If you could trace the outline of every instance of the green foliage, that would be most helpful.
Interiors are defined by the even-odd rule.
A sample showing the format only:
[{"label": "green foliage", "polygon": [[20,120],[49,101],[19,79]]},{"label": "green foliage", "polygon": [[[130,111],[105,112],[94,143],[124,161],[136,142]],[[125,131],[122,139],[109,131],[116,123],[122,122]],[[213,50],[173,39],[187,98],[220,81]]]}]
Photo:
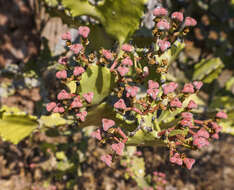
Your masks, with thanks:
[{"label": "green foliage", "polygon": [[44,116],[44,115],[40,117],[40,123],[43,125],[41,126],[52,127],[64,125],[71,123],[70,121],[66,120],[65,119],[61,117],[59,113],[54,113],[48,116]]},{"label": "green foliage", "polygon": [[97,19],[101,22],[105,29],[107,33],[114,37],[122,44],[126,39],[134,33],[134,31],[138,29],[141,17],[143,16],[144,4],[147,0],[117,0],[119,1],[113,0],[107,0],[103,1],[96,6],[92,5],[86,0],[62,0],[62,5],[70,10],[72,17],[75,17],[83,15],[88,15]]},{"label": "green foliage", "polygon": [[193,75],[193,80],[200,80],[204,82],[205,83],[210,83],[215,79],[218,77],[222,70],[222,69],[224,66],[220,58],[214,58],[207,60],[203,59],[200,63],[196,64],[194,70],[195,68]]},{"label": "green foliage", "polygon": [[1,136],[3,140],[9,141],[15,144],[17,144],[26,137],[30,135],[37,127],[38,125],[37,118],[35,117],[20,111],[19,109],[14,107],[12,108],[6,107],[8,106],[3,106],[0,110],[0,136]]},{"label": "green foliage", "polygon": [[114,75],[105,67],[95,65],[91,65],[87,70],[82,76],[82,78],[80,81],[79,91],[81,95],[82,95],[89,92],[93,92],[94,94],[94,96],[92,101],[92,105],[95,105],[100,103],[103,99],[109,95],[114,86]]}]

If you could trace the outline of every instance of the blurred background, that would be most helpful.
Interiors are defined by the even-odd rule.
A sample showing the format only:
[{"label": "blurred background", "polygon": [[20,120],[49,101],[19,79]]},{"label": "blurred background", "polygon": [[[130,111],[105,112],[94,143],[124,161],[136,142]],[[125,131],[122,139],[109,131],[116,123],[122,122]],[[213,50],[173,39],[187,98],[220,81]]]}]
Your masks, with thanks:
[{"label": "blurred background", "polygon": [[[125,0],[132,10],[136,10],[145,16],[130,14],[127,9],[125,14],[120,14],[117,20],[107,17],[106,22],[102,22],[89,11],[85,12],[80,4],[88,0],[0,0],[0,106],[16,107],[20,110],[38,117],[46,113],[45,103],[53,99],[59,88],[59,84],[55,77],[55,72],[58,58],[64,53],[64,43],[61,39],[61,35],[65,32],[70,31],[74,40],[78,37],[75,30],[81,25],[88,25],[91,29],[89,51],[96,51],[102,47],[109,49],[115,49],[122,41],[129,41],[140,48],[149,47],[152,39],[151,30],[154,26],[152,12],[155,7],[160,6],[167,8],[169,12],[182,11],[184,15],[194,17],[198,23],[185,39],[186,46],[171,66],[172,78],[178,82],[183,83],[193,80],[202,80],[205,84],[200,95],[201,112],[208,115],[216,111],[216,107],[223,109],[228,113],[229,119],[223,123],[224,128],[222,136],[208,147],[199,152],[187,152],[197,160],[195,165],[191,171],[170,164],[168,160],[168,151],[164,148],[140,147],[144,161],[145,174],[155,171],[165,172],[167,181],[166,190],[218,190],[222,189],[229,190],[234,189],[233,179],[234,175],[234,82],[234,0],[156,0],[140,1]],[[45,132],[35,133],[33,138],[28,138],[16,145],[0,140],[0,190],[27,190],[84,189],[90,190],[95,189],[118,190],[139,189],[136,181],[126,175],[126,170],[119,161],[112,169],[105,166],[99,159],[98,155],[105,150],[96,141],[87,137],[86,133],[82,131],[71,137],[58,135],[56,130],[51,129]],[[101,2],[102,6],[99,11],[105,16],[109,14],[118,14],[119,8],[122,4],[115,3],[111,0],[90,0],[88,5],[97,7]],[[127,33],[116,34],[112,32],[112,28],[117,27],[126,19],[136,21],[140,26],[122,26]],[[142,2],[147,2],[142,7]]]}]

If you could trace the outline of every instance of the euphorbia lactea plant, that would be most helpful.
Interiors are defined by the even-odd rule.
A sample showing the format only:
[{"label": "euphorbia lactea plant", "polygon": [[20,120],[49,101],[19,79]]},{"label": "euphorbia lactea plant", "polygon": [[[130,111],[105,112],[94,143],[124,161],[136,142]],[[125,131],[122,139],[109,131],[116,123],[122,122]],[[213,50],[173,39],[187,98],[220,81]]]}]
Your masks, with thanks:
[{"label": "euphorbia lactea plant", "polygon": [[[115,157],[124,155],[124,150],[127,145],[142,146],[148,146],[163,145],[169,148],[170,154],[170,162],[179,165],[184,165],[190,170],[195,162],[195,160],[178,151],[180,147],[196,150],[209,145],[211,138],[218,139],[221,128],[217,122],[220,119],[224,119],[228,116],[223,112],[218,112],[215,118],[205,119],[201,116],[197,115],[194,111],[198,106],[193,98],[196,96],[203,84],[201,81],[192,81],[181,87],[174,81],[167,81],[167,74],[170,63],[175,57],[185,35],[189,32],[189,28],[196,25],[195,19],[188,17],[184,18],[183,13],[179,12],[174,12],[169,17],[167,9],[161,8],[157,8],[153,11],[155,18],[155,26],[153,30],[153,36],[152,47],[147,49],[139,49],[129,44],[124,44],[114,52],[110,50],[102,49],[98,53],[92,53],[88,54],[86,50],[89,43],[88,38],[90,30],[88,27],[84,26],[79,27],[78,32],[80,36],[80,43],[73,43],[70,32],[63,34],[62,39],[66,41],[66,46],[67,50],[73,53],[73,56],[60,58],[59,62],[64,68],[56,73],[57,79],[68,86],[60,91],[57,96],[57,102],[51,102],[47,104],[47,111],[60,113],[65,118],[73,119],[79,125],[88,121],[90,112],[104,102],[112,107],[108,111],[104,112],[101,121],[101,126],[92,133],[92,136],[102,143],[110,144],[109,149],[107,154],[100,157],[110,167]],[[93,80],[93,75],[98,76]],[[89,84],[93,87],[89,89]],[[109,84],[108,88],[105,84]]]}]

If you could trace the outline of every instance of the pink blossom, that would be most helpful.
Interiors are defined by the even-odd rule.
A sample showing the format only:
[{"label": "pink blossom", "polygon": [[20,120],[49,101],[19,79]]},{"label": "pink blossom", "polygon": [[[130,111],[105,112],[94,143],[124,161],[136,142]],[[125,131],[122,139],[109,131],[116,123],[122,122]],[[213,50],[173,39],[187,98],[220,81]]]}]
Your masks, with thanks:
[{"label": "pink blossom", "polygon": [[194,123],[201,125],[203,125],[204,122],[201,120],[194,120]]},{"label": "pink blossom", "polygon": [[67,63],[68,58],[66,57],[61,57],[58,61],[59,64],[66,65]]},{"label": "pink blossom", "polygon": [[83,122],[84,122],[87,115],[87,112],[86,111],[82,111],[82,112],[76,114],[77,117]]},{"label": "pink blossom", "polygon": [[138,87],[136,86],[128,86],[125,88],[127,92],[126,96],[129,97],[129,96],[134,97],[135,97],[138,91]]},{"label": "pink blossom", "polygon": [[57,106],[53,109],[53,113],[59,113],[59,106],[55,105]]},{"label": "pink blossom", "polygon": [[217,118],[226,119],[227,119],[228,116],[227,115],[224,111],[221,111],[217,113],[216,116]]},{"label": "pink blossom", "polygon": [[159,16],[165,16],[169,13],[168,12],[165,8],[159,7],[158,7],[154,9],[153,14],[153,15],[158,17]]},{"label": "pink blossom", "polygon": [[217,133],[221,132],[222,128],[222,127],[217,124],[216,122],[211,122],[211,125],[212,127],[215,131]]},{"label": "pink blossom", "polygon": [[63,71],[58,71],[56,74],[56,78],[61,79],[66,79],[67,78],[67,74],[66,70],[61,70]]},{"label": "pink blossom", "polygon": [[66,110],[62,107],[59,107],[58,110],[59,113],[62,113]]},{"label": "pink blossom", "polygon": [[121,48],[123,51],[127,52],[131,52],[135,49],[134,48],[132,45],[128,44],[123,44]]},{"label": "pink blossom", "polygon": [[193,84],[196,90],[201,90],[199,89],[203,86],[203,82],[199,81],[194,81]]},{"label": "pink blossom", "polygon": [[74,98],[73,102],[71,104],[71,108],[81,108],[83,105],[81,100],[79,96],[75,98]]},{"label": "pink blossom", "polygon": [[90,32],[90,31],[89,27],[85,26],[80,26],[78,29],[78,34],[85,38],[87,38]]},{"label": "pink blossom", "polygon": [[110,128],[114,126],[115,124],[116,123],[112,120],[108,120],[110,119],[103,118],[102,120],[103,130],[106,131]]},{"label": "pink blossom", "polygon": [[164,94],[167,95],[169,93],[170,93],[174,92],[178,85],[178,84],[174,82],[169,82],[171,83],[163,84],[162,86]]},{"label": "pink blossom", "polygon": [[199,131],[197,133],[198,136],[200,137],[209,138],[210,135],[209,134],[205,128],[203,128],[199,129]]},{"label": "pink blossom", "polygon": [[171,18],[176,20],[180,22],[183,22],[183,13],[179,12],[174,12],[173,14],[172,12]]},{"label": "pink blossom", "polygon": [[169,30],[170,29],[170,25],[168,21],[164,19],[160,21],[157,23],[157,28],[160,30]]},{"label": "pink blossom", "polygon": [[105,155],[101,156],[101,160],[105,163],[106,163],[110,168],[112,163],[112,159],[111,155],[107,154],[109,155]]},{"label": "pink blossom", "polygon": [[120,142],[119,143],[113,144],[111,146],[114,151],[119,155],[121,155],[119,156],[123,155],[123,150],[125,145],[123,144],[125,143]]},{"label": "pink blossom", "polygon": [[120,65],[117,69],[119,73],[121,76],[125,76],[129,71],[129,68],[121,66]]},{"label": "pink blossom", "polygon": [[114,106],[116,109],[126,109],[126,107],[125,103],[123,99],[121,99],[115,103]]},{"label": "pink blossom", "polygon": [[182,91],[184,93],[194,93],[194,88],[192,84],[190,83],[186,84],[185,84]]},{"label": "pink blossom", "polygon": [[194,18],[188,17],[186,17],[185,20],[185,26],[188,27],[192,26],[196,26],[197,22]]},{"label": "pink blossom", "polygon": [[163,40],[158,40],[158,44],[160,48],[161,51],[163,52],[168,49],[171,45],[169,41]]},{"label": "pink blossom", "polygon": [[190,120],[194,119],[193,118],[193,114],[189,112],[183,112],[181,115],[183,119]]},{"label": "pink blossom", "polygon": [[182,106],[182,104],[178,98],[173,98],[175,99],[171,100],[170,105],[172,107],[181,108]]},{"label": "pink blossom", "polygon": [[219,139],[219,135],[220,134],[216,133],[211,136],[213,139]]},{"label": "pink blossom", "polygon": [[74,44],[70,46],[70,50],[75,54],[79,54],[79,53],[83,48],[82,44]]},{"label": "pink blossom", "polygon": [[89,92],[85,94],[83,94],[83,96],[88,103],[91,103],[93,99],[94,95],[94,93],[93,92]]},{"label": "pink blossom", "polygon": [[149,80],[148,83],[148,88],[150,89],[159,88],[159,86],[158,82],[154,82],[153,80]]},{"label": "pink blossom", "polygon": [[177,153],[175,153],[174,156],[170,157],[170,162],[175,163],[179,165],[182,165],[183,163],[183,162],[179,154]]},{"label": "pink blossom", "polygon": [[85,72],[85,69],[83,67],[79,66],[75,67],[74,68],[73,75],[76,76],[80,75]]},{"label": "pink blossom", "polygon": [[122,65],[131,66],[133,65],[133,63],[131,59],[129,58],[131,57],[128,57],[124,58],[121,62]]},{"label": "pink blossom", "polygon": [[60,100],[70,99],[71,97],[71,93],[70,95],[67,91],[66,93],[66,90],[64,90],[60,91],[61,92],[57,95],[57,99]]},{"label": "pink blossom", "polygon": [[190,100],[187,107],[190,109],[196,109],[198,107],[196,103],[192,100]]},{"label": "pink blossom", "polygon": [[108,50],[103,49],[102,52],[102,53],[107,60],[113,60],[113,54]]},{"label": "pink blossom", "polygon": [[70,32],[67,32],[62,35],[62,40],[67,40],[71,41],[71,36]]},{"label": "pink blossom", "polygon": [[144,66],[143,69],[143,77],[147,77],[149,74],[149,68],[146,66]]},{"label": "pink blossom", "polygon": [[95,130],[97,131],[93,131],[91,135],[92,137],[97,139],[100,140],[102,139],[101,134],[101,130],[99,129]]},{"label": "pink blossom", "polygon": [[147,95],[148,93],[152,99],[155,100],[156,100],[157,96],[159,92],[159,89],[148,89],[147,91]]},{"label": "pink blossom", "polygon": [[189,120],[184,119],[180,121],[180,124],[185,127],[188,126],[186,127],[192,128],[193,126],[192,122]]},{"label": "pink blossom", "polygon": [[205,138],[197,135],[193,135],[193,145],[195,145],[199,148],[203,148],[201,147],[205,146],[209,145],[209,141]]},{"label": "pink blossom", "polygon": [[51,102],[47,104],[46,107],[47,111],[50,112],[56,107],[56,103],[55,102]]},{"label": "pink blossom", "polygon": [[190,170],[195,162],[195,159],[189,158],[184,158],[183,161],[188,169]]}]

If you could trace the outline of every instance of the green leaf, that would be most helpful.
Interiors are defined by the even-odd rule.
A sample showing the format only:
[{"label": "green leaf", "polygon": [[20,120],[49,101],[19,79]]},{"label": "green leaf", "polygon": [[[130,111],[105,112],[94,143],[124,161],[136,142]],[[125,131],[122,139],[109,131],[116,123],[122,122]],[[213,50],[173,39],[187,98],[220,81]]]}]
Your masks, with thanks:
[{"label": "green leaf", "polygon": [[76,16],[86,15],[91,16],[99,20],[105,28],[106,32],[117,39],[121,44],[138,29],[140,23],[140,19],[143,15],[144,11],[144,4],[148,1],[144,0],[117,0],[119,1],[113,0],[107,0],[103,1],[96,6],[92,5],[86,0],[62,0],[62,5],[70,10],[72,17],[78,17]]},{"label": "green leaf", "polygon": [[1,115],[0,124],[0,136],[1,136],[3,140],[9,141],[15,144],[17,144],[26,137],[28,136],[37,128],[38,124],[36,117],[29,115],[24,112],[22,112],[17,108],[9,108],[5,106],[3,106],[0,111]]},{"label": "green leaf", "polygon": [[72,80],[74,81],[71,81],[66,84],[70,91],[70,93],[75,93],[77,88],[76,81]]},{"label": "green leaf", "polygon": [[48,127],[60,126],[63,125],[68,124],[71,122],[67,120],[65,120],[65,119],[61,117],[59,113],[54,113],[48,116],[41,116],[40,119],[41,124]]},{"label": "green leaf", "polygon": [[110,71],[110,70],[105,67],[95,65],[91,65],[82,76],[82,78],[80,81],[79,91],[81,95],[82,95],[89,92],[93,92],[94,94],[93,100],[91,105],[95,105],[100,103],[103,99],[109,95],[114,86],[114,76]]},{"label": "green leaf", "polygon": [[207,60],[203,59],[200,63],[196,64],[194,69],[195,69],[194,73],[193,74],[193,80],[200,80],[204,82],[205,83],[210,83],[215,79],[218,77],[221,72],[224,65],[221,60],[220,58],[214,58]]}]

